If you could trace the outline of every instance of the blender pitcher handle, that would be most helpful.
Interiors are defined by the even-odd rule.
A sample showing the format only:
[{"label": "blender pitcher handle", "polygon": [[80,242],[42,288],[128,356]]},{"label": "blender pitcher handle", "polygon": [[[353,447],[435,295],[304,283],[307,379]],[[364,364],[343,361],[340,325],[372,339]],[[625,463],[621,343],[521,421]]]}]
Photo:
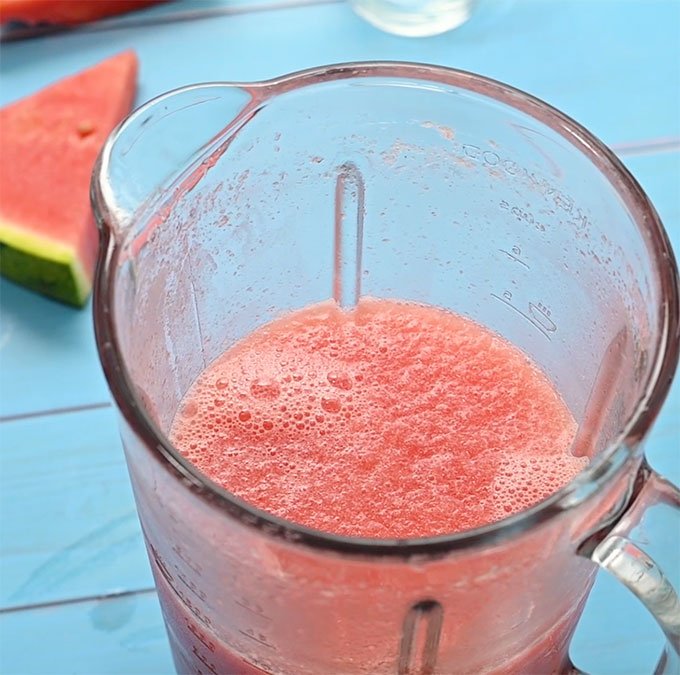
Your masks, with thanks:
[{"label": "blender pitcher handle", "polygon": [[220,145],[220,140],[254,114],[262,102],[262,88],[255,84],[210,83],[185,87],[162,95],[143,105],[126,118],[108,138],[94,168],[91,184],[91,199],[98,227],[107,235],[112,233],[117,240],[119,234],[127,231],[138,209],[156,194],[169,180],[178,176],[198,158],[211,149],[212,144]]},{"label": "blender pitcher handle", "polygon": [[[580,547],[579,554],[589,558],[620,581],[641,600],[659,624],[667,640],[663,653],[655,671],[659,675],[663,674],[680,673],[680,600],[677,589],[654,559],[644,550],[651,544],[637,530],[645,525],[645,521],[653,507],[666,506],[680,513],[680,489],[655,472],[645,461],[639,475],[641,485],[625,512],[615,523],[589,537]],[[677,575],[680,569],[677,565],[671,565],[666,572]]]}]

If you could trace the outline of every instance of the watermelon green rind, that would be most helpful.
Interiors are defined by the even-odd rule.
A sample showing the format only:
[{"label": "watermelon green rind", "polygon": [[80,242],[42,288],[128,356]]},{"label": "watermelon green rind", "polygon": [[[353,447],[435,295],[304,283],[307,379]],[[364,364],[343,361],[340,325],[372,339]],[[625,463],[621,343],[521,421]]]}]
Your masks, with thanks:
[{"label": "watermelon green rind", "polygon": [[53,240],[22,230],[0,221],[0,274],[11,281],[65,303],[80,307],[84,305],[90,293],[91,282],[73,250]]}]

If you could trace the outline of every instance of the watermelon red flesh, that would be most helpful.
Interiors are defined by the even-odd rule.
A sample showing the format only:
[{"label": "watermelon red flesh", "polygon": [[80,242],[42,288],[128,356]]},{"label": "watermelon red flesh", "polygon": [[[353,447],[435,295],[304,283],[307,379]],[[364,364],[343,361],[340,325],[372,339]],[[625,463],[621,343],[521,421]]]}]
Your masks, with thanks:
[{"label": "watermelon red flesh", "polygon": [[98,234],[90,208],[89,195],[90,176],[97,156],[108,134],[129,111],[134,98],[138,65],[135,52],[129,51],[115,56],[89,69],[55,83],[31,96],[13,103],[0,110],[0,273],[16,282],[61,301],[81,306],[90,293],[98,243]]},{"label": "watermelon red flesh", "polygon": [[29,24],[46,23],[61,25],[74,25],[106,17],[139,9],[166,0],[0,0],[0,23],[15,21]]}]

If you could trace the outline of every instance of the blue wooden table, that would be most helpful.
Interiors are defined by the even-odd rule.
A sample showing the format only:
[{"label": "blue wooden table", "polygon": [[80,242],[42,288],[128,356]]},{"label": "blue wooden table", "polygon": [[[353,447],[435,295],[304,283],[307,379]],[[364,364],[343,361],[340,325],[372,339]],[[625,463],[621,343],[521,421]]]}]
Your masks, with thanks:
[{"label": "blue wooden table", "polygon": [[[410,40],[381,33],[355,16],[347,4],[333,0],[232,0],[228,2],[186,1],[153,8],[98,28],[5,44],[0,53],[0,105],[123,49],[134,47],[141,60],[139,103],[165,90],[195,82],[215,80],[255,80],[325,63],[374,59],[430,62],[474,71],[509,83],[545,99],[589,127],[620,155],[656,204],[678,252],[680,248],[680,0],[553,0],[486,0],[472,21],[456,32],[430,39]],[[90,312],[61,307],[2,280],[0,288],[0,668],[3,674],[73,673],[172,673],[171,659],[136,516],[113,411],[96,355]],[[571,650],[575,661],[591,673],[651,673],[662,644],[660,630],[634,598],[601,573]],[[677,381],[647,444],[651,464],[676,482],[680,482],[680,385]],[[665,540],[670,553],[680,545],[680,532],[675,528]]]}]

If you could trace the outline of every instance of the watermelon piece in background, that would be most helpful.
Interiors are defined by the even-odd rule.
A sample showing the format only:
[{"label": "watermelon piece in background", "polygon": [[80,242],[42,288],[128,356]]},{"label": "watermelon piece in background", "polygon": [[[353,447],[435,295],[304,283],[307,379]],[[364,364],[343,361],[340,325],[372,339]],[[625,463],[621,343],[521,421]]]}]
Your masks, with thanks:
[{"label": "watermelon piece in background", "polygon": [[58,25],[75,25],[114,15],[132,11],[168,0],[0,0],[0,24],[11,22],[17,22],[28,24],[48,23]]},{"label": "watermelon piece in background", "polygon": [[127,51],[79,73],[59,81],[28,97],[10,104],[0,110],[0,274],[15,282],[66,303],[82,307],[90,294],[98,244],[98,233],[90,207],[89,188],[92,169],[106,137],[131,109],[136,89],[138,62],[134,52]]}]

